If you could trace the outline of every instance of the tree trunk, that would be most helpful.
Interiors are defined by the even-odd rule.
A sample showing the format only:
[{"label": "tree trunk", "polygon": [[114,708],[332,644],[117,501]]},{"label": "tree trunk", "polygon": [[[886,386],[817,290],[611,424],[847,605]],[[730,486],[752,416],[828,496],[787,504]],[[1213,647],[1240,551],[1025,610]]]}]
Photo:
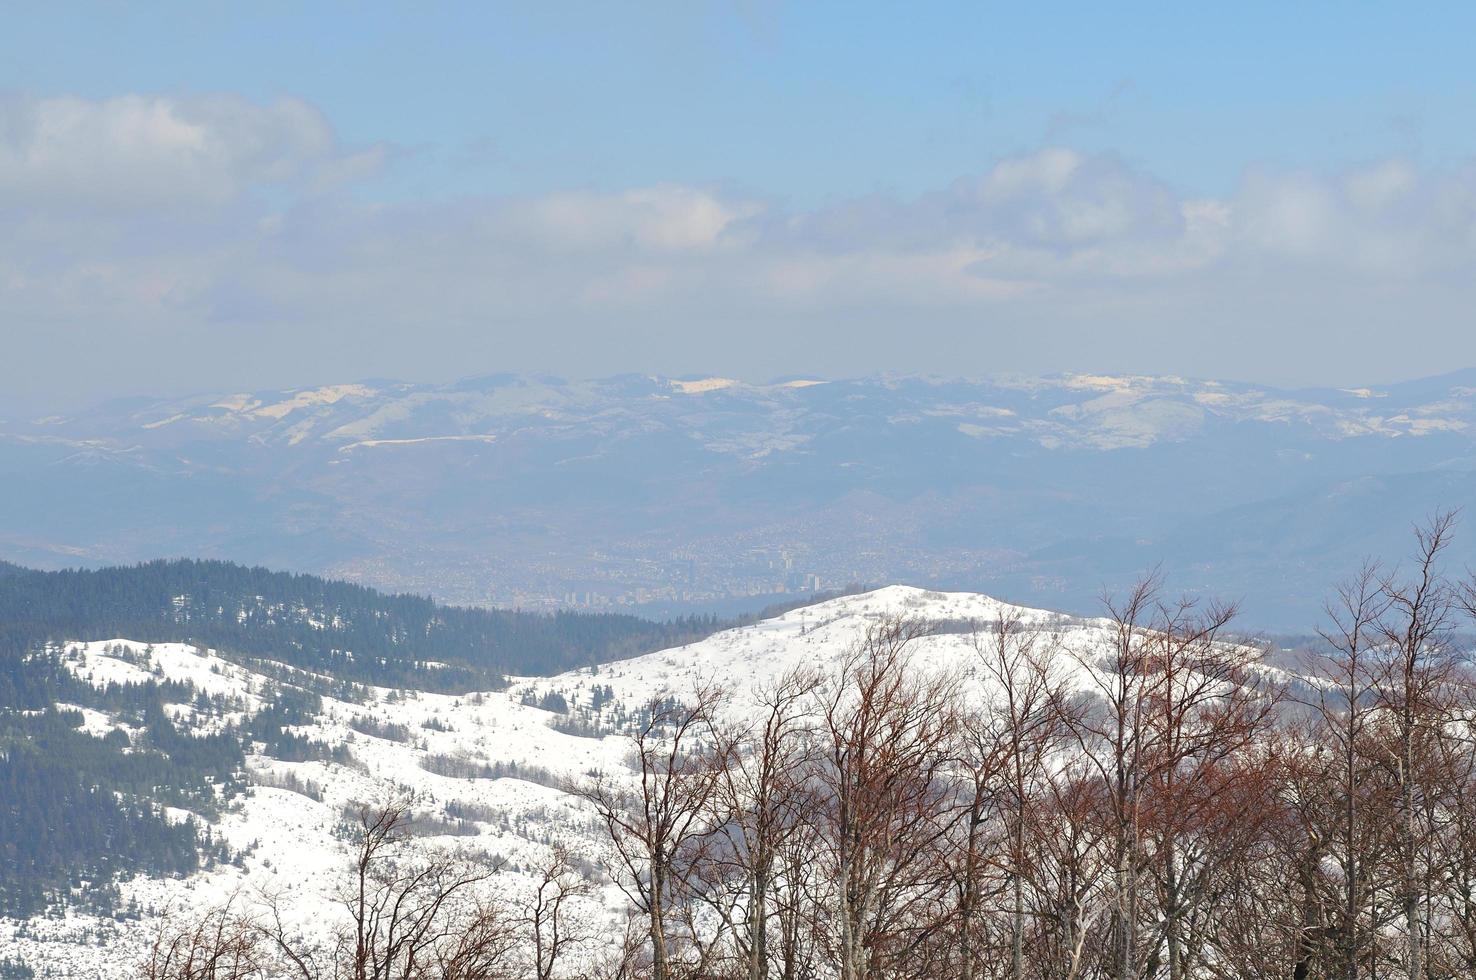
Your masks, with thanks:
[{"label": "tree trunk", "polygon": [[[1013,904],[1011,926],[1011,980],[1024,980],[1024,908],[1022,867],[1024,851],[1024,819],[1017,809],[1013,838],[1012,873],[1012,892]],[[1021,782],[1017,777],[1017,808],[1023,808]]]},{"label": "tree trunk", "polygon": [[750,950],[748,980],[765,980],[768,972],[767,928],[767,899],[769,884],[768,860],[762,857],[751,883],[748,912]]},{"label": "tree trunk", "polygon": [[652,980],[669,980],[669,970],[668,953],[664,926],[665,912],[664,901],[666,885],[665,874],[658,865],[652,870],[651,887],[649,934],[652,947]]},{"label": "tree trunk", "polygon": [[1414,795],[1414,714],[1409,692],[1414,688],[1408,669],[1405,684],[1404,729],[1401,748],[1403,772],[1401,791],[1401,803],[1403,810],[1403,834],[1402,849],[1404,886],[1403,911],[1407,932],[1406,941],[1406,980],[1421,980],[1423,972],[1421,963],[1422,939],[1420,924],[1416,833],[1416,819]]},{"label": "tree trunk", "polygon": [[1179,904],[1176,856],[1172,843],[1165,846],[1165,930],[1170,980],[1183,980],[1183,962],[1181,938],[1179,932]]}]

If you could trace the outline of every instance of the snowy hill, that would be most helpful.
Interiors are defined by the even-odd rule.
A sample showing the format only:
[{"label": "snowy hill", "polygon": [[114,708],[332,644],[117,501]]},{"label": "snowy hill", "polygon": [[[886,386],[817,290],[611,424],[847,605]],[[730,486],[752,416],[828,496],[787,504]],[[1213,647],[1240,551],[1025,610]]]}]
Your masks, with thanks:
[{"label": "snowy hill", "polygon": [[[1041,610],[1016,610],[985,595],[934,592],[898,586],[824,602],[674,649],[547,678],[516,680],[509,690],[450,695],[355,685],[350,698],[323,694],[314,716],[292,730],[320,746],[319,758],[287,762],[258,745],[245,757],[251,788],[226,807],[210,830],[238,857],[184,878],[138,878],[121,886],[126,904],[137,907],[144,921],[119,923],[75,912],[64,918],[0,923],[0,945],[12,948],[43,976],[116,977],[119,963],[140,955],[154,917],[173,908],[202,908],[236,894],[278,893],[296,921],[310,922],[331,914],[334,877],[348,855],[344,823],[356,805],[407,792],[416,796],[428,844],[462,847],[507,859],[506,889],[532,887],[523,871],[539,862],[556,840],[586,862],[597,859],[602,842],[582,802],[560,788],[588,772],[622,772],[629,749],[618,729],[653,698],[689,693],[698,683],[716,680],[732,691],[737,712],[751,688],[799,666],[834,670],[872,624],[898,616],[926,623],[937,632],[917,640],[912,661],[925,669],[967,674],[975,657],[964,626],[1014,612],[1026,623],[1062,640],[1064,668],[1100,650],[1106,639],[1103,622],[1074,620]],[[214,731],[260,712],[287,683],[302,690],[323,690],[325,678],[303,672],[259,672],[187,644],[150,644],[121,639],[60,645],[67,670],[94,687],[152,680],[177,682],[196,693],[188,702],[165,705],[175,723],[192,735]],[[83,728],[93,736],[138,735],[126,721],[95,709],[81,711]],[[616,896],[610,888],[582,901],[593,919],[614,915]],[[582,734],[559,731],[577,717]]]},{"label": "snowy hill", "polygon": [[589,689],[596,684],[611,687],[619,703],[636,704],[669,695],[683,697],[705,683],[724,688],[740,702],[753,686],[776,679],[802,665],[823,672],[836,667],[843,656],[860,643],[869,627],[897,617],[929,624],[935,632],[918,639],[910,653],[913,663],[927,670],[968,673],[978,659],[967,632],[967,624],[991,624],[1004,615],[1015,615],[1032,628],[1071,635],[1076,649],[1091,650],[1100,643],[1103,624],[1042,610],[1017,607],[982,594],[938,592],[905,586],[890,587],[803,607],[754,625],[722,632],[695,643],[601,666],[597,672],[580,671],[528,682],[525,688],[539,694],[557,692],[571,704],[587,703]]}]

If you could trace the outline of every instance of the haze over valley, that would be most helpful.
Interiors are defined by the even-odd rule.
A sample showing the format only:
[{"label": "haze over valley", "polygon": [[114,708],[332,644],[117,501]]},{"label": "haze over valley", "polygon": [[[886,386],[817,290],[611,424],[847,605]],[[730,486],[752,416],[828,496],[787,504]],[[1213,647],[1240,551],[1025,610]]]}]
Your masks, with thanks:
[{"label": "haze over valley", "polygon": [[377,380],[304,389],[111,402],[76,414],[0,422],[0,467],[9,502],[0,515],[0,555],[40,567],[126,563],[168,556],[213,557],[316,572],[463,605],[636,610],[652,616],[736,611],[837,587],[905,582],[928,588],[976,590],[1085,614],[1097,611],[1099,597],[1156,564],[1176,590],[1242,600],[1248,622],[1267,628],[1304,631],[1320,610],[1323,585],[1368,554],[1394,554],[1413,521],[1472,501],[1476,440],[1476,370],[1419,381],[1352,389],[1287,390],[1230,382],[1147,376],[1068,375],[977,380],[895,376],[832,380],[802,377],[768,384],[630,375],[587,381],[504,374],[444,386]]}]

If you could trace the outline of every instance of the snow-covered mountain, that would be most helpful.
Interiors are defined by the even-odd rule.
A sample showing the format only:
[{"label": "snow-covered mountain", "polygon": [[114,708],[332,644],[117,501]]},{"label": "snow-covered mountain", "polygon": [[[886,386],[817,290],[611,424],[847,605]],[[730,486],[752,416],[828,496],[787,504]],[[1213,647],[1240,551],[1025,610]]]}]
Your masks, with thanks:
[{"label": "snow-covered mountain", "polygon": [[969,381],[928,378],[792,379],[759,386],[718,377],[686,380],[630,376],[588,381],[502,375],[441,386],[378,381],[296,390],[112,403],[74,416],[0,422],[0,468],[8,505],[0,511],[0,556],[38,566],[129,561],[171,554],[222,557],[316,572],[478,604],[711,610],[757,595],[896,580],[983,590],[1058,608],[1089,609],[1100,590],[1160,561],[1176,587],[1245,598],[1249,616],[1268,627],[1306,628],[1327,585],[1369,553],[1389,552],[1428,510],[1473,502],[1476,370],[1424,381],[1357,389],[1284,391],[1246,384],[1167,377],[1073,375]]},{"label": "snow-covered mountain", "polygon": [[[320,922],[333,915],[332,889],[349,851],[344,816],[357,804],[408,792],[416,795],[430,845],[463,847],[508,860],[499,885],[510,893],[533,886],[527,874],[557,841],[585,860],[597,859],[602,838],[584,804],[560,787],[592,771],[622,772],[628,761],[623,722],[653,698],[688,693],[697,684],[718,680],[731,691],[736,712],[752,688],[797,667],[833,671],[873,623],[902,616],[939,628],[916,642],[911,657],[921,669],[969,674],[977,660],[961,623],[990,621],[1012,608],[984,595],[891,587],[814,605],[678,648],[548,678],[522,678],[505,691],[452,695],[361,687],[354,699],[325,696],[313,721],[296,727],[297,735],[324,743],[334,757],[291,762],[270,756],[261,746],[246,757],[252,788],[229,805],[210,829],[240,858],[183,878],[137,878],[122,885],[124,903],[136,904],[144,920],[122,924],[73,911],[65,919],[0,920],[0,948],[11,949],[41,975],[112,978],[143,951],[156,917],[171,910],[207,908],[235,894],[248,903],[263,893],[277,894],[295,922]],[[281,668],[259,663],[256,670],[191,645],[118,640],[61,644],[67,670],[92,685],[169,680],[189,685],[191,700],[165,706],[177,725],[194,734],[207,733],[261,711],[266,693],[284,683]],[[1061,639],[1064,670],[1104,649],[1106,624],[1038,610],[1017,610],[1024,621]],[[81,710],[83,728],[95,738],[136,734],[125,720],[91,708]],[[615,914],[619,897],[609,888],[583,899],[582,914],[596,921]],[[556,693],[569,710],[542,709]],[[311,674],[285,675],[313,688]]]}]

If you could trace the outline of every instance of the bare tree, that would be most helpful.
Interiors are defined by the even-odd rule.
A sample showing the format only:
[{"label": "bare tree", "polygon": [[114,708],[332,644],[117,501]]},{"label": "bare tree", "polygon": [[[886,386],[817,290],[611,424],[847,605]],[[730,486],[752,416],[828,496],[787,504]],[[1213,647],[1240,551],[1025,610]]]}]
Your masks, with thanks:
[{"label": "bare tree", "polygon": [[[1097,696],[1091,708],[1076,715],[1071,725],[1074,740],[1101,782],[1112,855],[1111,977],[1134,980],[1146,966],[1142,953],[1161,940],[1167,947],[1168,970],[1174,978],[1182,976],[1184,902],[1201,891],[1182,880],[1185,804],[1208,810],[1209,802],[1195,799],[1215,784],[1217,765],[1247,743],[1270,709],[1254,691],[1241,691],[1252,675],[1248,648],[1221,642],[1221,636],[1237,613],[1233,605],[1212,604],[1203,608],[1193,601],[1163,602],[1156,574],[1141,578],[1122,599],[1105,599],[1110,619],[1111,648],[1105,663],[1085,652],[1074,655]],[[1144,875],[1158,874],[1162,901],[1154,935],[1142,936]]]},{"label": "bare tree", "polygon": [[1112,905],[1111,895],[1101,896],[1103,883],[1113,868],[1107,821],[1102,816],[1108,811],[1103,785],[1094,767],[1078,758],[1052,768],[1045,782],[1040,806],[1033,809],[1027,857],[1041,897],[1037,915],[1041,925],[1031,957],[1038,975],[1074,980],[1084,975],[1092,945],[1098,942],[1102,919]]},{"label": "bare tree", "polygon": [[289,929],[282,902],[268,895],[258,910],[242,912],[240,896],[180,926],[168,918],[137,975],[147,980],[251,980],[297,976],[301,980],[503,980],[515,976],[519,937],[506,913],[477,888],[498,873],[499,865],[425,848],[411,848],[411,800],[400,798],[378,807],[361,806],[355,856],[337,893],[344,924],[325,937]]},{"label": "bare tree", "polygon": [[1244,819],[1240,809],[1261,785],[1259,770],[1242,764],[1248,753],[1265,741],[1281,691],[1265,682],[1260,666],[1265,650],[1257,645],[1220,639],[1237,612],[1233,606],[1212,605],[1202,610],[1193,602],[1184,601],[1161,607],[1148,645],[1151,655],[1145,666],[1151,675],[1145,720],[1149,742],[1143,774],[1144,830],[1149,851],[1144,870],[1154,885],[1159,926],[1154,945],[1161,938],[1169,980],[1183,980],[1197,964],[1204,944],[1189,941],[1189,931],[1212,920],[1219,869],[1237,855],[1253,822]]},{"label": "bare tree", "polygon": [[137,973],[141,980],[263,980],[270,975],[271,956],[256,917],[239,910],[240,898],[234,895],[222,905],[201,915],[182,920],[176,913],[163,917],[145,960],[140,964]]},{"label": "bare tree", "polygon": [[[1030,627],[1019,608],[1005,608],[986,629],[976,625],[970,638],[987,682],[991,739],[1002,779],[997,796],[1002,813],[1007,844],[1002,864],[1006,871],[1009,893],[1010,978],[1020,980],[1025,976],[1026,892],[1029,864],[1026,846],[1032,810],[1043,795],[1040,781],[1047,775],[1051,756],[1064,744],[1068,698],[1055,664],[1061,652],[1058,638]],[[974,768],[968,813],[968,863],[974,863],[975,827],[981,816],[981,770]],[[985,747],[975,739],[971,757],[982,763],[986,757]],[[962,974],[965,980],[973,976],[974,965],[966,954]]]},{"label": "bare tree", "polygon": [[1326,803],[1327,767],[1337,764],[1331,752],[1320,751],[1315,726],[1296,726],[1268,737],[1238,761],[1242,771],[1229,780],[1236,790],[1219,820],[1205,828],[1206,845],[1215,849],[1218,858],[1207,881],[1214,899],[1186,932],[1186,943],[1194,952],[1194,975],[1235,980],[1305,980],[1336,977],[1336,947],[1328,941],[1336,934],[1325,913],[1336,875],[1328,872],[1326,822],[1337,810]]},{"label": "bare tree", "polygon": [[649,928],[628,909],[622,928],[610,937],[614,942],[607,944],[601,955],[597,956],[587,974],[588,980],[637,980],[649,976],[650,957],[648,947]]},{"label": "bare tree", "polygon": [[[813,739],[812,723],[805,710],[820,678],[811,670],[801,667],[771,684],[760,684],[754,692],[755,718],[715,722],[716,758],[723,762],[713,796],[714,822],[725,842],[712,865],[717,877],[730,883],[726,902],[715,885],[710,888],[709,901],[717,914],[731,919],[729,927],[747,980],[764,980],[771,965],[770,929],[776,910],[776,891],[802,889],[804,884],[785,875],[781,865],[786,846],[802,833],[812,797],[804,783]],[[783,958],[785,972],[797,966],[793,952]]]},{"label": "bare tree", "polygon": [[1444,885],[1434,922],[1439,922],[1446,933],[1438,961],[1428,964],[1428,972],[1439,975],[1476,975],[1476,730],[1472,730],[1476,712],[1476,688],[1467,666],[1459,688],[1461,699],[1456,715],[1438,746],[1441,753],[1440,771],[1444,781],[1440,832],[1430,864],[1441,870]]},{"label": "bare tree", "polygon": [[703,686],[685,704],[668,699],[653,702],[631,738],[637,781],[633,789],[626,778],[601,772],[573,789],[590,804],[613,846],[612,877],[647,924],[653,980],[670,980],[674,959],[670,932],[690,874],[696,848],[710,832],[711,799],[723,767],[715,758],[710,733],[710,723],[723,696],[717,688]]},{"label": "bare tree", "polygon": [[1137,978],[1138,877],[1142,864],[1141,832],[1143,771],[1151,751],[1143,718],[1149,695],[1150,621],[1157,598],[1158,582],[1152,577],[1141,579],[1122,601],[1105,599],[1111,620],[1112,646],[1105,669],[1083,652],[1073,654],[1094,685],[1101,703],[1078,717],[1071,730],[1083,757],[1095,770],[1109,812],[1112,865],[1112,938],[1114,949],[1110,975],[1122,980]]},{"label": "bare tree", "polygon": [[533,975],[538,980],[551,980],[571,948],[579,946],[591,937],[590,930],[571,915],[570,904],[572,899],[589,894],[592,889],[591,883],[578,873],[571,863],[566,849],[559,843],[551,847],[549,856],[536,868],[536,878],[533,893],[522,906],[519,921],[524,928],[524,940],[532,946]]},{"label": "bare tree", "polygon": [[336,897],[346,922],[326,944],[287,929],[280,903],[269,901],[270,919],[262,930],[277,951],[285,973],[307,980],[499,980],[512,970],[516,945],[515,929],[502,908],[487,899],[479,887],[500,871],[500,865],[444,852],[412,848],[412,801],[402,796],[380,806],[360,806],[354,859]]},{"label": "bare tree", "polygon": [[1012,841],[1002,818],[1008,766],[1007,736],[993,716],[983,709],[962,708],[958,713],[954,752],[950,775],[955,784],[957,815],[950,840],[945,844],[944,866],[950,873],[953,897],[952,925],[948,939],[954,950],[955,970],[961,980],[971,980],[980,974],[983,964],[997,955],[988,904],[1006,884],[999,880],[1021,866],[1002,855]]},{"label": "bare tree", "polygon": [[818,975],[824,961],[818,910],[829,906],[827,881],[815,872],[815,858],[821,851],[818,814],[821,795],[814,785],[802,784],[796,788],[792,801],[796,822],[775,843],[775,880],[783,884],[772,895],[776,932],[770,934],[769,943],[778,947],[773,958],[779,980],[800,980]]},{"label": "bare tree", "polygon": [[820,747],[814,777],[821,799],[816,815],[817,834],[832,889],[834,930],[827,937],[842,980],[859,980],[904,975],[901,968],[913,963],[912,975],[927,975],[928,966],[919,956],[946,920],[939,910],[948,882],[939,851],[953,817],[946,770],[951,757],[957,687],[952,678],[919,678],[908,668],[907,649],[926,629],[913,621],[893,619],[874,624],[846,659],[837,677],[821,693],[818,706]]},{"label": "bare tree", "polygon": [[505,964],[508,931],[499,912],[473,894],[474,888],[497,872],[497,868],[467,862],[451,854],[403,855],[411,836],[411,800],[399,799],[379,808],[360,807],[358,848],[349,882],[339,892],[338,901],[347,912],[351,927],[339,936],[337,962],[349,961],[351,980],[407,980],[421,976],[460,980],[497,976]]},{"label": "bare tree", "polygon": [[[1428,863],[1443,886],[1430,926],[1433,931],[1438,927],[1444,935],[1441,947],[1425,968],[1432,974],[1464,975],[1476,973],[1476,664],[1468,650],[1457,650],[1446,668],[1445,689],[1439,698],[1445,717],[1442,724],[1432,730],[1439,759],[1431,775],[1440,780],[1442,792],[1428,795],[1440,805],[1437,811],[1426,807],[1426,820],[1434,823]],[[1468,628],[1476,621],[1476,575],[1468,571],[1465,580],[1454,585],[1456,602]]]},{"label": "bare tree", "polygon": [[1425,974],[1429,900],[1425,869],[1420,868],[1428,827],[1420,817],[1432,804],[1431,797],[1439,788],[1431,770],[1443,726],[1450,717],[1450,682],[1455,662],[1452,644],[1459,595],[1440,569],[1441,556],[1448,546],[1455,523],[1454,512],[1439,512],[1417,529],[1413,572],[1406,579],[1392,574],[1381,579],[1381,590],[1386,606],[1377,626],[1379,640],[1386,657],[1377,693],[1379,705],[1393,724],[1393,755],[1398,791],[1398,841],[1400,864],[1400,894],[1405,930],[1404,971],[1408,980],[1420,980]]},{"label": "bare tree", "polygon": [[1322,785],[1333,793],[1338,820],[1335,831],[1342,876],[1338,928],[1334,935],[1339,949],[1340,973],[1344,980],[1355,980],[1370,932],[1367,912],[1369,875],[1363,861],[1369,850],[1366,828],[1379,810],[1379,782],[1369,760],[1370,723],[1379,676],[1374,648],[1379,625],[1389,601],[1381,586],[1378,565],[1367,561],[1356,575],[1337,587],[1333,598],[1325,607],[1328,624],[1318,630],[1326,648],[1311,670],[1314,694],[1309,700],[1317,713],[1316,739],[1336,754],[1336,764],[1323,776]]}]

